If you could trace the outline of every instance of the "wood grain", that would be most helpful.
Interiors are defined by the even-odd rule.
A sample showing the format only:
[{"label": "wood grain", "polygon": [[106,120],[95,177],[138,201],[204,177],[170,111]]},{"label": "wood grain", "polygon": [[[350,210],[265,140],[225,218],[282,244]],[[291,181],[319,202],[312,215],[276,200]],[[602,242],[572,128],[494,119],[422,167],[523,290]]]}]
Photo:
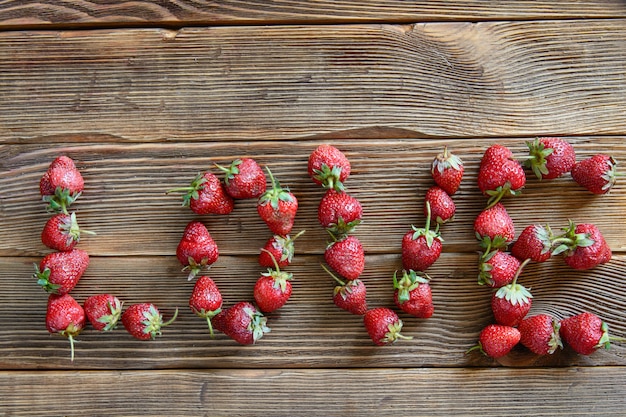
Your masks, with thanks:
[{"label": "wood grain", "polygon": [[46,135],[52,141],[111,135],[122,141],[234,141],[290,139],[334,135],[385,133],[384,137],[452,137],[625,134],[625,119],[614,115],[626,113],[624,74],[626,70],[626,20],[607,21],[446,23],[398,25],[303,26],[188,28],[175,31],[156,29],[81,31],[1,32],[0,62],[0,141],[7,143],[33,142]]}]

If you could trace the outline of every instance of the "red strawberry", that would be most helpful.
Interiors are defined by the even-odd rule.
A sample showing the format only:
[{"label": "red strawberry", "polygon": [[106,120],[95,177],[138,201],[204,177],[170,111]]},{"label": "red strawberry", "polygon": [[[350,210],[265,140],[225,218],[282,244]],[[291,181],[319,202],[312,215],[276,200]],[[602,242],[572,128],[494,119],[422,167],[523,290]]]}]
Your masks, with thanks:
[{"label": "red strawberry", "polygon": [[292,261],[295,252],[294,241],[306,231],[303,230],[293,237],[287,236],[274,235],[268,239],[261,251],[259,257],[259,265],[270,268],[275,266],[274,259],[277,261],[278,267],[283,268],[289,265]]},{"label": "red strawberry", "polygon": [[357,199],[344,192],[338,192],[333,189],[329,189],[322,198],[318,207],[318,219],[320,224],[334,235],[338,237],[345,235],[353,231],[356,226],[361,222],[363,213],[361,204]]},{"label": "red strawberry", "polygon": [[549,226],[533,225],[528,225],[522,232],[518,238],[511,247],[511,253],[517,258],[522,261],[528,259],[532,260],[539,263],[544,262],[551,258],[552,242],[553,237],[552,232]]},{"label": "red strawberry", "polygon": [[512,282],[516,273],[520,267],[520,262],[517,258],[510,254],[501,250],[494,250],[481,255],[479,263],[479,270],[478,283],[481,285],[487,285],[496,288],[502,287]]},{"label": "red strawberry", "polygon": [[58,156],[50,165],[40,180],[40,193],[47,204],[50,211],[67,213],[67,209],[80,195],[84,188],[84,181],[82,176],[76,167],[72,159],[66,156]]},{"label": "red strawberry", "polygon": [[534,316],[523,319],[518,326],[521,336],[520,342],[532,352],[539,355],[552,354],[559,348],[564,348],[559,334],[560,324],[558,320],[550,315],[546,314],[539,314]]},{"label": "red strawberry", "polygon": [[177,308],[172,318],[166,322],[163,322],[163,317],[155,305],[151,303],[140,303],[131,305],[125,310],[121,317],[122,324],[132,337],[141,340],[147,340],[154,339],[162,334],[161,329],[166,326],[170,325],[176,318],[179,312]]},{"label": "red strawberry", "polygon": [[73,249],[80,240],[81,233],[86,234],[93,234],[95,233],[80,229],[74,212],[70,214],[60,213],[53,216],[46,222],[41,235],[43,244],[52,249],[60,251],[69,251]]},{"label": "red strawberry", "polygon": [[394,311],[388,308],[383,307],[379,307],[368,310],[364,315],[364,325],[370,337],[375,344],[380,346],[392,344],[401,338],[404,339],[411,339],[411,337],[404,336],[400,333],[403,325],[402,321]]},{"label": "red strawberry", "polygon": [[95,329],[99,331],[109,331],[115,329],[122,313],[122,303],[116,296],[109,294],[97,294],[89,297],[83,302],[83,307],[88,320]]},{"label": "red strawberry", "polygon": [[431,164],[431,174],[436,184],[444,190],[449,195],[455,194],[459,187],[464,173],[464,168],[462,160],[457,156],[448,151],[447,146],[444,146],[443,153],[438,154]]},{"label": "red strawberry", "polygon": [[338,149],[332,145],[324,144],[319,146],[310,154],[308,162],[308,173],[314,182],[328,189],[334,189],[338,191],[343,191],[344,187],[343,182],[350,176],[351,166],[345,155]]},{"label": "red strawberry", "polygon": [[211,338],[214,335],[212,323],[212,318],[221,312],[222,302],[222,296],[215,282],[208,276],[200,276],[196,282],[189,300],[189,305],[192,311],[198,316],[206,320],[208,325]]},{"label": "red strawberry", "polygon": [[524,161],[524,165],[530,168],[539,180],[546,179],[554,179],[570,171],[576,162],[576,156],[573,146],[568,142],[560,138],[552,137],[542,137],[525,143],[529,149],[529,157]]},{"label": "red strawberry", "polygon": [[394,291],[394,302],[404,312],[419,318],[429,318],[433,315],[434,311],[431,288],[429,284],[430,277],[425,274],[419,274],[411,270],[407,271],[405,270],[401,279],[397,279],[397,270],[393,277]]},{"label": "red strawberry", "polygon": [[431,214],[431,218],[435,220],[437,223],[442,224],[453,220],[455,215],[456,209],[455,203],[445,190],[437,186],[433,186],[426,193],[424,201],[424,215],[428,217],[428,205],[430,206]]},{"label": "red strawberry", "polygon": [[195,213],[199,215],[214,214],[222,215],[229,214],[234,208],[234,200],[225,191],[223,185],[217,176],[208,171],[197,176],[188,187],[177,188],[169,190],[167,193],[174,192],[184,192],[183,199],[183,207],[189,207]]},{"label": "red strawberry", "polygon": [[601,318],[594,314],[589,312],[584,312],[577,315],[566,318],[561,321],[560,334],[564,342],[571,346],[573,350],[582,355],[588,355],[601,348],[609,349],[611,340],[616,339],[609,336],[608,326]]},{"label": "red strawberry", "polygon": [[521,336],[520,332],[517,328],[498,324],[489,324],[480,332],[478,345],[475,346],[469,349],[468,352],[478,349],[484,354],[493,358],[499,358],[506,355],[519,343]]},{"label": "red strawberry", "polygon": [[293,277],[291,273],[281,271],[275,258],[270,253],[268,254],[273,260],[275,269],[269,268],[267,272],[262,274],[255,284],[253,292],[256,303],[260,310],[265,313],[273,312],[283,306],[291,296],[292,292],[292,286],[290,281]]},{"label": "red strawberry", "polygon": [[196,275],[216,262],[219,256],[218,246],[212,238],[206,226],[201,221],[191,221],[186,227],[176,250],[176,255],[180,263],[184,266],[183,271],[189,270],[188,280],[193,279]]},{"label": "red strawberry", "polygon": [[321,265],[324,270],[339,284],[334,287],[333,296],[333,301],[336,306],[353,314],[362,315],[368,310],[366,298],[367,294],[365,283],[359,279],[350,280],[346,282],[343,281],[336,276],[327,268],[323,265]]},{"label": "red strawberry", "polygon": [[298,208],[298,201],[294,194],[290,192],[288,188],[281,187],[280,183],[276,180],[268,167],[266,167],[268,173],[270,177],[272,188],[268,190],[260,196],[257,205],[257,210],[259,215],[269,228],[272,233],[284,236],[290,233],[293,226]]},{"label": "red strawberry", "polygon": [[590,269],[602,264],[607,263],[612,257],[612,252],[599,229],[594,224],[581,224],[575,225],[571,220],[569,227],[565,229],[565,233],[553,240],[553,254],[557,255],[562,253],[565,263],[572,268],[582,270]]},{"label": "red strawberry", "polygon": [[235,159],[229,167],[224,167],[217,164],[215,165],[225,173],[224,187],[227,194],[235,199],[242,199],[257,198],[266,191],[266,178],[261,168],[255,160],[250,158]]},{"label": "red strawberry", "polygon": [[492,311],[496,322],[501,325],[516,327],[528,313],[532,305],[532,296],[529,290],[522,285],[517,283],[517,279],[526,263],[522,263],[517,271],[512,283],[499,288],[492,296],[491,303]]},{"label": "red strawberry", "polygon": [[609,192],[614,185],[616,180],[616,169],[617,161],[610,156],[603,154],[596,154],[596,155],[576,163],[571,170],[571,174],[574,181],[594,194],[604,194]]},{"label": "red strawberry", "polygon": [[37,279],[37,283],[41,286],[48,292],[60,295],[70,292],[76,285],[86,270],[89,264],[89,255],[84,251],[77,248],[67,252],[56,252],[46,255],[41,261],[39,265],[35,265],[35,272],[33,277]]},{"label": "red strawberry", "polygon": [[234,305],[224,310],[214,317],[213,322],[214,329],[221,331],[234,340],[239,343],[245,345],[253,344],[262,337],[266,333],[271,331],[266,325],[267,320],[250,302],[239,302]]},{"label": "red strawberry", "polygon": [[474,229],[476,237],[479,240],[481,247],[487,249],[487,252],[492,249],[501,249],[506,247],[515,238],[515,228],[512,220],[503,204],[498,203],[491,207],[484,209],[476,218],[474,222]]},{"label": "red strawberry", "polygon": [[353,236],[348,236],[335,241],[328,245],[325,251],[324,256],[326,263],[341,276],[351,280],[358,278],[363,272],[365,264],[365,259],[363,246],[357,237]]},{"label": "red strawberry", "polygon": [[519,195],[526,182],[526,178],[524,170],[522,166],[513,156],[512,152],[507,147],[498,144],[494,144],[486,150],[481,160],[477,181],[479,188],[484,195],[489,196],[488,207],[493,207],[504,195]]},{"label": "red strawberry", "polygon": [[74,356],[74,338],[81,332],[84,327],[86,322],[84,309],[71,295],[67,294],[59,295],[51,294],[48,299],[46,317],[46,328],[51,333],[57,333],[69,339],[71,350],[71,359],[73,362]]},{"label": "red strawberry", "polygon": [[403,236],[402,243],[402,260],[403,270],[426,271],[439,257],[441,253],[443,240],[437,230],[430,230],[430,210],[428,204],[427,213],[426,224],[424,228],[416,228],[415,226]]}]

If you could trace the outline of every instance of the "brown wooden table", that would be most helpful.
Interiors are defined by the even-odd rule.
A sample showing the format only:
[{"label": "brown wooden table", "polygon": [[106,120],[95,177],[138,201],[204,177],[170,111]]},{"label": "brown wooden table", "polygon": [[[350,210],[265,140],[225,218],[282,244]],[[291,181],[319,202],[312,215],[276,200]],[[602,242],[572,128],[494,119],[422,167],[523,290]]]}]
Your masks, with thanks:
[{"label": "brown wooden table", "polygon": [[[524,158],[526,141],[540,135],[563,135],[574,145],[579,159],[602,151],[626,161],[626,3],[615,0],[579,2],[368,1],[308,2],[179,1],[145,2],[36,2],[19,0],[0,3],[0,279],[0,416],[89,415],[369,415],[602,416],[625,414],[626,343],[584,357],[568,348],[549,357],[539,357],[520,347],[499,361],[464,352],[475,343],[481,328],[492,321],[489,289],[477,285],[477,247],[471,224],[485,203],[475,183],[483,150],[497,142],[511,147],[517,157]],[[444,254],[431,269],[435,316],[425,321],[402,314],[406,333],[415,339],[375,348],[357,317],[337,309],[331,302],[333,283],[320,267],[327,238],[317,221],[317,205],[324,192],[306,176],[307,155],[320,143],[332,143],[345,152],[354,167],[346,188],[363,203],[365,221],[355,232],[365,246],[369,306],[392,306],[391,276],[400,266],[400,240],[411,224],[424,224],[421,203],[430,185],[429,162],[446,145],[465,160],[466,174],[458,195],[456,221],[443,227]],[[220,247],[220,258],[210,271],[225,296],[225,306],[251,298],[252,287],[261,271],[256,256],[270,233],[255,214],[255,201],[240,201],[229,216],[193,216],[168,189],[187,184],[198,173],[246,155],[269,167],[301,202],[295,229],[307,231],[296,243],[294,294],[286,306],[268,318],[272,331],[253,346],[240,346],[221,334],[210,340],[205,324],[186,307],[191,288],[174,254],[185,224],[197,217],[205,223]],[[88,327],[78,338],[75,361],[70,363],[68,341],[45,330],[46,295],[31,278],[33,264],[50,252],[39,240],[47,216],[37,186],[48,164],[60,153],[73,157],[86,180],[85,192],[74,206],[84,228],[98,232],[79,243],[91,256],[91,266],[72,294],[80,301],[97,292],[114,292],[127,303],[154,301],[167,316],[180,307],[180,316],[155,342],[133,340],[122,328],[104,335]],[[614,335],[626,337],[626,238],[624,181],[620,179],[610,195],[591,196],[567,176],[547,183],[530,178],[521,196],[504,201],[519,231],[535,221],[563,228],[569,219],[598,224],[614,252],[612,262],[588,271],[572,271],[559,259],[527,266],[522,279],[535,295],[532,313],[549,312],[562,318],[588,309],[605,319]]]}]

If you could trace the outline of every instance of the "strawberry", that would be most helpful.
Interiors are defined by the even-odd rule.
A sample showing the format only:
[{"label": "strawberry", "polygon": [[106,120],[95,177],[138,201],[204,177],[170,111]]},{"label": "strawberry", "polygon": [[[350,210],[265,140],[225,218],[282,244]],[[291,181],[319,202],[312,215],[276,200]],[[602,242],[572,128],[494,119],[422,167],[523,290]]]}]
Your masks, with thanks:
[{"label": "strawberry", "polygon": [[547,314],[539,314],[534,316],[523,319],[518,326],[521,336],[520,343],[534,353],[539,355],[552,354],[559,348],[564,348],[559,334],[560,322],[555,318]]},{"label": "strawberry", "polygon": [[584,312],[561,320],[560,335],[565,343],[572,347],[573,350],[582,355],[589,355],[601,348],[609,349],[611,340],[622,340],[619,338],[614,338],[609,335],[608,326],[601,318],[594,314],[589,312]]},{"label": "strawberry", "polygon": [[405,270],[402,277],[398,280],[396,271],[393,276],[394,294],[394,303],[404,312],[419,318],[429,318],[433,315],[434,311],[431,288],[429,284],[430,277],[424,273],[419,274],[412,270],[407,271]]},{"label": "strawberry", "polygon": [[74,361],[74,339],[83,329],[86,323],[85,312],[83,308],[71,295],[67,294],[59,295],[51,294],[48,299],[46,315],[46,328],[51,333],[57,333],[69,339],[71,351],[71,361]]},{"label": "strawberry", "polygon": [[455,203],[450,196],[444,189],[437,186],[433,186],[426,193],[424,201],[424,215],[428,216],[428,205],[431,211],[431,216],[437,223],[442,224],[454,220],[456,209]]},{"label": "strawberry", "polygon": [[358,278],[362,273],[364,269],[365,263],[364,249],[359,239],[354,236],[347,236],[341,239],[332,242],[325,248],[324,256],[326,263],[341,276],[351,280]]},{"label": "strawberry", "polygon": [[37,279],[37,283],[48,292],[60,295],[70,292],[77,284],[89,265],[89,255],[84,251],[77,248],[67,252],[56,252],[46,255],[41,261],[39,265],[35,264],[35,272],[33,276]]},{"label": "strawberry", "polygon": [[521,193],[521,189],[525,186],[526,178],[524,170],[522,166],[513,156],[512,152],[507,147],[498,144],[494,144],[486,150],[481,160],[477,181],[479,188],[484,195],[489,196],[487,207],[491,207],[500,201],[500,199],[506,195],[517,195]]},{"label": "strawberry", "polygon": [[492,249],[503,249],[515,238],[515,231],[514,224],[504,205],[498,202],[494,206],[485,209],[479,213],[474,222],[474,227],[475,235],[481,247],[487,249],[487,252]]},{"label": "strawberry", "polygon": [[59,213],[52,216],[46,223],[42,231],[41,237],[43,244],[52,249],[59,251],[71,251],[76,245],[80,241],[81,233],[86,234],[93,234],[95,233],[80,229],[76,218],[76,214],[73,211],[71,214]]},{"label": "strawberry", "polygon": [[244,199],[257,198],[266,191],[266,178],[264,172],[255,160],[250,158],[235,159],[229,167],[224,167],[217,164],[215,165],[225,173],[224,186],[226,193],[231,197],[235,199]]},{"label": "strawberry", "polygon": [[481,285],[487,285],[496,288],[502,287],[512,282],[516,273],[520,267],[520,261],[515,257],[509,253],[499,250],[494,250],[480,255],[478,282]]},{"label": "strawberry", "polygon": [[350,176],[351,167],[350,163],[344,154],[334,146],[326,144],[319,145],[310,155],[308,162],[308,174],[315,183],[321,185],[325,188],[330,189],[334,189],[338,191],[343,191],[344,187],[343,182]]},{"label": "strawberry", "polygon": [[479,350],[484,354],[493,358],[499,358],[508,354],[519,342],[521,338],[520,331],[514,327],[497,324],[491,324],[484,327],[482,331],[480,332],[478,345],[471,348],[467,351]]},{"label": "strawberry", "polygon": [[436,156],[431,165],[431,174],[436,184],[444,190],[450,196],[456,193],[460,185],[464,171],[463,161],[457,156],[451,153],[445,145],[443,152]]},{"label": "strawberry", "polygon": [[355,198],[344,192],[338,192],[333,189],[329,189],[322,198],[318,207],[318,219],[320,224],[326,229],[336,236],[340,237],[353,231],[356,226],[361,222],[363,214],[362,207],[359,201]]},{"label": "strawberry", "polygon": [[364,325],[370,337],[375,344],[380,346],[392,344],[399,339],[411,339],[412,337],[405,336],[400,333],[403,325],[402,321],[394,311],[388,308],[383,307],[379,307],[368,310],[364,315]]},{"label": "strawberry", "polygon": [[549,226],[535,225],[528,225],[521,233],[518,238],[511,247],[511,254],[522,261],[528,259],[532,260],[539,263],[544,262],[551,258],[552,254],[552,243],[553,235]]},{"label": "strawberry", "polygon": [[611,190],[615,183],[617,174],[616,169],[617,161],[609,155],[603,154],[596,154],[596,155],[576,163],[571,170],[571,174],[574,181],[594,194],[606,194]]},{"label": "strawberry", "polygon": [[205,225],[199,221],[191,221],[186,227],[176,250],[176,255],[180,263],[184,266],[183,271],[189,271],[188,280],[193,279],[196,275],[216,262],[219,256],[218,246],[213,239]]},{"label": "strawberry", "polygon": [[366,299],[367,293],[366,287],[363,281],[359,279],[350,280],[346,282],[340,279],[327,268],[323,265],[320,266],[339,284],[334,287],[333,296],[333,301],[336,306],[353,314],[362,315],[367,311],[367,303]]},{"label": "strawberry", "polygon": [[262,274],[257,281],[253,289],[254,298],[258,307],[262,312],[267,313],[273,312],[283,306],[291,296],[292,292],[292,286],[290,281],[293,277],[291,273],[284,272],[280,271],[279,265],[271,253],[268,253],[274,263],[274,269],[268,268],[267,272]]},{"label": "strawberry", "polygon": [[612,257],[612,252],[599,229],[594,224],[581,224],[575,225],[570,219],[570,224],[563,235],[556,237],[553,241],[553,255],[563,254],[563,258],[566,264],[572,268],[582,270],[586,270],[608,262]]},{"label": "strawberry", "polygon": [[184,192],[183,199],[183,207],[189,207],[195,213],[199,215],[214,214],[222,215],[229,214],[234,208],[234,200],[226,193],[223,185],[215,174],[208,171],[197,176],[188,187],[175,188],[168,191],[167,193],[176,192]]},{"label": "strawberry", "polygon": [[560,138],[552,137],[542,137],[525,143],[529,149],[529,157],[524,161],[524,165],[530,168],[539,180],[546,179],[554,179],[570,171],[576,162],[576,156],[573,146],[568,142]]},{"label": "strawberry", "polygon": [[161,329],[169,325],[177,318],[178,312],[177,308],[172,318],[166,322],[163,322],[163,317],[156,306],[151,303],[137,303],[129,306],[122,314],[121,319],[123,325],[130,335],[139,340],[147,340],[154,339],[162,334]]},{"label": "strawberry", "polygon": [[212,323],[212,318],[221,312],[222,302],[222,295],[213,279],[208,276],[200,276],[197,280],[189,299],[189,305],[192,311],[198,316],[206,320],[208,325],[211,338],[214,334]]},{"label": "strawberry", "polygon": [[528,260],[522,263],[516,273],[515,277],[511,283],[499,288],[492,296],[491,303],[492,310],[496,323],[513,327],[517,326],[528,313],[532,305],[532,296],[529,290],[522,285],[516,282],[523,268]]},{"label": "strawberry", "polygon": [[67,209],[80,195],[84,188],[84,180],[81,174],[76,167],[73,160],[66,156],[58,156],[50,165],[40,180],[40,193],[43,198],[44,202],[48,203],[48,211],[67,213]]},{"label": "strawberry", "polygon": [[403,270],[426,271],[439,257],[441,253],[443,240],[437,230],[430,230],[430,207],[427,202],[427,209],[426,224],[424,228],[416,228],[415,226],[403,236],[402,243],[402,260]]},{"label": "strawberry", "polygon": [[275,266],[274,259],[277,261],[278,267],[283,268],[291,264],[295,251],[294,243],[297,238],[302,235],[305,231],[303,230],[293,237],[287,236],[274,235],[268,239],[261,251],[259,257],[259,265],[270,268]]},{"label": "strawberry", "polygon": [[267,319],[249,302],[239,302],[234,305],[224,310],[214,317],[213,322],[214,329],[221,331],[237,342],[244,345],[254,344],[258,340],[266,333],[270,332],[270,328],[266,326]]},{"label": "strawberry", "polygon": [[257,210],[259,215],[269,228],[272,233],[284,236],[290,233],[293,226],[298,208],[298,201],[294,194],[290,192],[288,188],[281,187],[280,183],[276,180],[268,167],[266,168],[271,181],[272,187],[260,196],[257,205]]},{"label": "strawberry", "polygon": [[99,331],[109,331],[115,329],[122,313],[122,303],[116,296],[109,294],[97,294],[88,297],[83,303],[83,307],[87,318],[93,327]]}]

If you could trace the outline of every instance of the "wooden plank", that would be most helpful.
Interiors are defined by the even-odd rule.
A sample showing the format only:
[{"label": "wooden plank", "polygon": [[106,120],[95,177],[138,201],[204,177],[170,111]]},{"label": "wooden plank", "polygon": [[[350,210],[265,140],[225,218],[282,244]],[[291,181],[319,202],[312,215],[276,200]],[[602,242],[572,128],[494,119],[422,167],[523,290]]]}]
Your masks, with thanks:
[{"label": "wooden plank", "polygon": [[14,0],[4,2],[0,8],[0,26],[9,28],[75,26],[80,27],[102,25],[110,26],[167,25],[224,25],[296,23],[347,23],[381,21],[398,23],[405,22],[442,20],[464,20],[468,21],[522,19],[553,19],[626,17],[624,3],[616,0],[599,0],[582,3],[575,1],[561,1],[557,3],[544,1],[525,3],[507,1],[485,4],[468,1],[436,1],[406,2],[394,0],[384,2],[343,0],[338,2],[287,1],[253,2],[240,1],[220,2],[194,1],[165,1],[156,3],[147,1],[121,2],[114,4],[105,4],[89,1],[82,3]]},{"label": "wooden plank", "polygon": [[325,370],[220,370],[149,372],[137,371],[113,372],[0,372],[0,406],[7,415],[15,416],[82,415],[183,416],[205,414],[219,416],[256,416],[266,413],[276,416],[340,415],[345,416],[414,416],[463,416],[476,415],[487,416],[522,415],[530,417],[545,416],[623,416],[623,399],[626,392],[623,382],[626,372],[624,367],[603,368],[537,369],[514,370],[508,369],[435,369]]},{"label": "wooden plank", "polygon": [[237,141],[327,137],[452,137],[625,134],[626,120],[615,115],[625,114],[626,20],[599,20],[417,24],[404,26],[390,25],[308,26],[189,28],[173,31],[160,29],[41,32],[1,32],[0,65],[0,140],[9,143],[74,140],[79,141],[86,135],[107,134],[121,141]]}]

